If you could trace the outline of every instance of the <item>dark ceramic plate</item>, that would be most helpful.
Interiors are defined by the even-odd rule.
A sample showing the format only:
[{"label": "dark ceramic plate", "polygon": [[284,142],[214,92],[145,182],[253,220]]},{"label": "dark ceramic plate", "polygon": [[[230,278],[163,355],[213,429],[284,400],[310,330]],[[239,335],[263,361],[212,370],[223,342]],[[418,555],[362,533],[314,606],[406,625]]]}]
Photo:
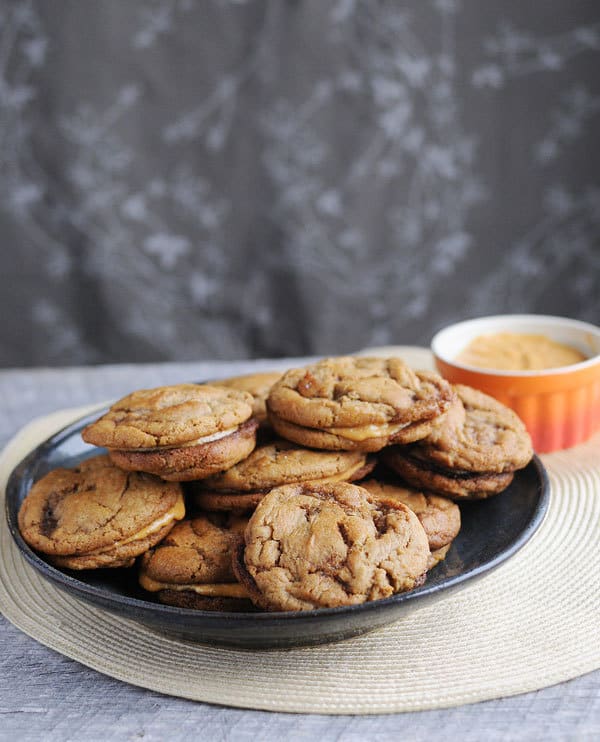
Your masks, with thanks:
[{"label": "dark ceramic plate", "polygon": [[539,526],[548,507],[549,487],[545,470],[537,457],[524,469],[517,473],[511,486],[504,492],[492,498],[461,505],[462,527],[445,560],[432,570],[423,586],[410,592],[356,606],[287,613],[237,613],[198,611],[167,606],[154,602],[138,587],[135,570],[93,570],[82,572],[64,572],[48,564],[27,546],[21,537],[16,523],[19,506],[34,482],[54,467],[75,465],[81,459],[97,454],[100,450],[84,443],[80,436],[81,429],[99,415],[95,413],[74,423],[50,438],[30,453],[13,471],[7,485],[6,512],[11,534],[24,557],[43,577],[74,597],[101,607],[121,616],[141,623],[159,632],[194,641],[251,648],[266,647],[286,647],[330,642],[366,632],[394,621],[413,608],[422,606],[466,585],[489,572],[514,554],[528,541]]}]

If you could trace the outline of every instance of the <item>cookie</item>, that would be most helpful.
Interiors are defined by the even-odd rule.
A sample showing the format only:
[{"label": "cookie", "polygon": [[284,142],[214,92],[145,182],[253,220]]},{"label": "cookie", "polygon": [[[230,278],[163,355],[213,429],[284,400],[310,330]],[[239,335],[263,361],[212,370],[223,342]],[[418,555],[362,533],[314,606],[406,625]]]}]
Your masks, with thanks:
[{"label": "cookie", "polygon": [[414,588],[424,580],[430,554],[427,537],[416,515],[402,503],[389,500],[375,500],[361,487],[345,483],[326,484],[311,483],[285,486],[271,490],[258,505],[245,530],[244,542],[239,545],[234,557],[233,567],[238,579],[246,587],[256,605],[267,610],[282,611],[353,605],[390,596]]},{"label": "cookie", "polygon": [[318,451],[304,448],[283,440],[277,440],[256,448],[246,459],[224,472],[212,476],[193,486],[195,504],[204,510],[239,510],[254,509],[267,492],[275,487],[287,484],[315,481],[322,483],[340,481],[353,481],[363,478],[374,468],[375,461],[360,451]]},{"label": "cookie", "polygon": [[220,379],[214,383],[229,388],[235,389],[249,393],[253,398],[253,417],[258,420],[260,425],[263,426],[268,424],[266,405],[266,399],[273,384],[281,378],[283,372],[277,371],[271,372],[263,372],[227,378],[228,379]]},{"label": "cookie", "polygon": [[408,483],[415,488],[428,490],[457,501],[476,499],[484,499],[504,491],[511,483],[514,477],[514,471],[505,472],[500,474],[492,473],[478,473],[447,470],[436,467],[426,460],[418,456],[418,452],[410,448],[392,446],[384,451],[381,457],[385,464],[396,472]]},{"label": "cookie", "polygon": [[445,469],[473,472],[501,473],[520,469],[527,465],[533,456],[531,439],[524,424],[515,412],[492,397],[465,385],[454,385],[457,399],[447,414],[418,445],[419,455],[424,459]]},{"label": "cookie", "polygon": [[464,385],[455,385],[457,398],[443,418],[435,424],[427,437],[409,447],[392,447],[384,452],[382,459],[412,486],[424,488],[455,499],[478,499],[499,493],[508,487],[514,476],[514,472],[528,464],[533,454],[531,440],[524,425],[515,413],[491,397]]},{"label": "cookie", "polygon": [[114,463],[125,470],[149,472],[169,481],[185,481],[199,479],[232,466],[250,454],[256,444],[257,420],[251,419],[253,398],[246,392],[209,385],[181,384],[137,391],[113,404],[107,413],[83,430],[82,437],[86,442],[107,448]]},{"label": "cookie", "polygon": [[235,545],[241,540],[248,519],[239,517],[226,518],[217,514],[201,514],[178,523],[161,543],[144,554],[140,563],[139,583],[144,589],[155,594],[161,602],[181,607],[205,610],[243,611],[254,609],[246,590],[237,581],[232,569],[232,556]]},{"label": "cookie", "polygon": [[127,473],[113,465],[108,456],[102,455],[87,459],[74,468],[62,468],[51,471],[34,484],[21,506],[18,517],[19,527],[24,540],[34,549],[46,555],[49,561],[59,566],[74,569],[131,566],[136,558],[162,539],[185,514],[184,500],[180,485],[166,482],[144,473]]},{"label": "cookie", "polygon": [[405,486],[370,479],[362,482],[360,486],[369,491],[373,498],[398,501],[410,508],[417,516],[427,535],[430,549],[432,553],[450,544],[459,533],[461,524],[460,509],[452,500],[432,494],[425,493]]},{"label": "cookie", "polygon": [[454,397],[450,384],[433,372],[415,372],[399,358],[340,357],[326,359],[315,364],[286,372],[280,380],[274,384],[267,399],[267,409],[272,426],[279,435],[302,445],[331,450],[350,450],[377,451],[392,443],[406,443],[420,440],[430,432],[433,421],[446,411]]}]

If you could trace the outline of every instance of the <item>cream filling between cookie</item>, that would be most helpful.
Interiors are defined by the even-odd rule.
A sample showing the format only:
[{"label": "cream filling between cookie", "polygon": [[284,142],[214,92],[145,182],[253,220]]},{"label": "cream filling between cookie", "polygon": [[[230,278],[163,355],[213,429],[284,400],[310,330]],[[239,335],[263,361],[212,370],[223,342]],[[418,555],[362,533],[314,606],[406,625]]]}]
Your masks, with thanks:
[{"label": "cream filling between cookie", "polygon": [[128,452],[151,452],[159,450],[169,450],[179,448],[186,448],[204,444],[224,438],[236,432],[239,428],[239,426],[234,427],[234,428],[198,438],[194,440],[176,444],[151,447],[147,448],[117,449],[120,450],[125,450]]},{"label": "cream filling between cookie", "polygon": [[412,423],[403,423],[401,424],[385,424],[381,425],[371,424],[361,426],[349,427],[335,427],[323,429],[324,431],[356,442],[360,442],[372,438],[386,437],[394,434],[407,427]]},{"label": "cream filling between cookie", "polygon": [[146,590],[150,592],[156,592],[162,590],[191,591],[204,596],[243,598],[250,598],[249,594],[245,587],[238,583],[219,583],[197,584],[181,584],[162,582],[153,579],[144,574],[140,574],[139,579],[140,585]]},{"label": "cream filling between cookie", "polygon": [[185,504],[182,496],[180,496],[174,506],[168,511],[154,521],[131,536],[114,542],[109,546],[89,552],[81,556],[91,556],[104,553],[128,544],[135,541],[142,540],[157,532],[173,521],[183,519],[185,515]]}]

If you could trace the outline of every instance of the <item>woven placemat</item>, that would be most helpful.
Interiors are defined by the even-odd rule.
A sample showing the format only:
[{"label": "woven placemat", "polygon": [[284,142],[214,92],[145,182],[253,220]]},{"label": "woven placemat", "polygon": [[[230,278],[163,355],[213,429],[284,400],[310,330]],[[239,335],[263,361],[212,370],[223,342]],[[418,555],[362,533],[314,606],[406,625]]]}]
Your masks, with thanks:
[{"label": "woven placemat", "polygon": [[[520,552],[488,576],[431,606],[418,608],[399,621],[373,633],[331,645],[281,651],[246,651],[192,644],[167,638],[65,595],[44,580],[20,556],[2,516],[0,528],[0,608],[9,621],[46,646],[114,678],[171,695],[232,706],[280,711],[335,714],[384,713],[439,708],[532,691],[600,668],[600,643],[595,639],[600,623],[600,435],[588,443],[568,451],[543,456],[552,486],[550,509],[539,531]],[[10,443],[0,457],[0,491],[2,500],[9,472],[28,451],[51,434],[88,410],[63,411],[30,423]]]}]

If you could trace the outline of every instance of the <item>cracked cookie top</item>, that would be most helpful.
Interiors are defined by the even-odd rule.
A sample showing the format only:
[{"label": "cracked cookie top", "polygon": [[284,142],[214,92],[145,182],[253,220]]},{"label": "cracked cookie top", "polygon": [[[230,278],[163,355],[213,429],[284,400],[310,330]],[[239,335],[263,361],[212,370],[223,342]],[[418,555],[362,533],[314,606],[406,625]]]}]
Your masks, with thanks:
[{"label": "cracked cookie top", "polygon": [[430,550],[434,551],[448,545],[457,535],[460,529],[461,521],[459,507],[450,499],[429,493],[425,493],[409,487],[371,479],[363,482],[359,485],[368,490],[374,498],[388,500],[397,500],[411,509],[418,517],[428,537]]},{"label": "cracked cookie top", "polygon": [[410,424],[434,418],[444,412],[453,397],[450,385],[434,372],[415,372],[399,358],[375,358],[350,356],[326,359],[309,366],[288,371],[272,388],[267,401],[268,410],[285,420],[301,426],[320,429],[343,428],[372,425],[377,426]]},{"label": "cracked cookie top", "polygon": [[205,513],[178,523],[161,543],[142,556],[140,573],[157,582],[180,585],[237,582],[232,568],[232,554],[234,546],[239,542],[249,518],[237,516],[226,517]]},{"label": "cracked cookie top", "polygon": [[395,593],[411,589],[419,583],[426,571],[429,554],[427,537],[417,517],[403,504],[387,500],[373,500],[367,491],[357,486],[344,483],[322,485],[312,484],[288,485],[274,489],[261,501],[251,518],[245,532],[245,550],[233,565],[238,578],[248,588],[252,598],[260,607],[272,610],[299,610],[350,605],[387,597]]},{"label": "cracked cookie top", "polygon": [[451,409],[433,428],[430,434],[410,449],[410,453],[419,459],[436,464],[450,470],[469,472],[489,472],[500,473],[522,468],[531,460],[533,453],[531,440],[525,426],[516,413],[492,397],[466,385],[455,385],[454,389],[458,397]]},{"label": "cracked cookie top", "polygon": [[118,545],[140,535],[150,526],[158,525],[176,509],[183,510],[183,495],[179,484],[165,482],[149,474],[125,472],[113,465],[108,457],[104,455],[87,459],[74,468],[61,468],[51,471],[34,484],[21,506],[18,518],[20,530],[26,542],[43,553],[54,555],[72,555],[83,554]]},{"label": "cracked cookie top", "polygon": [[202,480],[202,487],[210,490],[241,492],[267,490],[284,484],[339,477],[343,479],[364,467],[366,460],[366,454],[360,452],[344,451],[338,452],[313,450],[301,447],[284,440],[277,440],[257,448],[245,459],[226,471]]},{"label": "cracked cookie top", "polygon": [[82,436],[85,441],[94,445],[117,449],[150,449],[188,444],[195,442],[202,443],[201,438],[228,431],[232,432],[252,415],[253,398],[246,392],[212,385],[180,384],[136,391],[113,404],[107,413],[82,431]]}]

